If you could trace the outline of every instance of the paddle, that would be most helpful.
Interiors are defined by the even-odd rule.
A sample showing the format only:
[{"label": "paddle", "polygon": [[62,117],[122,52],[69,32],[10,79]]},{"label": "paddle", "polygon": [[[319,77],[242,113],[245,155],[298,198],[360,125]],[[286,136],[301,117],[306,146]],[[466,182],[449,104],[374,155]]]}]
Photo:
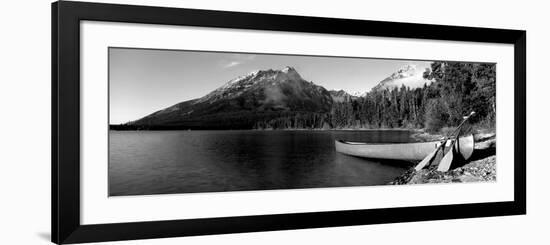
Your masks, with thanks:
[{"label": "paddle", "polygon": [[415,167],[415,171],[418,171],[422,169],[432,161],[434,157],[444,144],[443,142],[439,144],[434,151],[429,154]]},{"label": "paddle", "polygon": [[451,135],[451,138],[456,132],[455,139],[451,141],[450,148],[449,150],[441,160],[438,166],[437,170],[443,172],[445,172],[449,170],[452,162],[453,160],[453,149],[454,145],[458,140],[458,133],[457,132],[461,127],[471,116],[475,114],[475,112],[471,112],[470,115],[466,116],[463,121]]},{"label": "paddle", "polygon": [[[427,155],[415,168],[416,171],[418,171],[423,168],[430,163],[437,154],[439,150],[443,148],[447,141],[450,137],[446,137],[448,138],[444,138],[434,151]],[[459,124],[459,125],[451,135],[455,134],[466,121],[469,117],[473,115],[476,112],[471,112],[470,115],[466,116],[461,124]],[[450,160],[452,161],[452,155]]]}]

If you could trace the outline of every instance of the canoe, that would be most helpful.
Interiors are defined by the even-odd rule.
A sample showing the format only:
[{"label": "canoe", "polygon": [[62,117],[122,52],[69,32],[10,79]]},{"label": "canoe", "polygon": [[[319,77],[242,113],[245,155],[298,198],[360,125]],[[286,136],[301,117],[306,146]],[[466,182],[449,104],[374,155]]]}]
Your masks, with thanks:
[{"label": "canoe", "polygon": [[[419,161],[423,159],[434,150],[440,143],[440,141],[409,143],[374,143],[352,142],[337,140],[335,142],[336,151],[343,154],[359,157],[378,159],[407,160],[410,161]],[[474,137],[470,134],[459,138],[458,142],[453,146],[455,153],[459,153],[465,161],[470,158],[474,149]]]}]

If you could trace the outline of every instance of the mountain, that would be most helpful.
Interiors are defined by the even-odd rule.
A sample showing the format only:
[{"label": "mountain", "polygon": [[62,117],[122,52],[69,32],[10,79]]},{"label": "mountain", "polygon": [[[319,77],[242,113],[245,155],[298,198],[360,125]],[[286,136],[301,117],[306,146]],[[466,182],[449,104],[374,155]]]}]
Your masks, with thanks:
[{"label": "mountain", "polygon": [[283,117],[295,116],[299,114],[329,113],[333,102],[331,95],[326,89],[311,82],[305,81],[293,67],[287,67],[281,70],[261,70],[233,79],[206,95],[200,98],[182,102],[151,114],[138,120],[125,124],[130,126],[147,128],[156,127],[171,127],[195,129],[250,129],[259,122],[272,120]]},{"label": "mountain", "polygon": [[423,78],[424,71],[420,70],[414,65],[407,65],[402,67],[397,71],[377,84],[371,91],[379,91],[387,89],[399,88],[404,85],[410,88],[416,88],[424,86],[424,84],[430,84],[431,81]]},{"label": "mountain", "polygon": [[329,90],[329,92],[332,98],[333,102],[344,102],[357,99],[361,97],[365,97],[367,93],[368,92],[352,92],[350,93],[343,90]]},{"label": "mountain", "polygon": [[351,100],[353,96],[345,91],[343,90],[330,90],[329,92],[334,103],[335,102],[343,102]]},{"label": "mountain", "polygon": [[360,97],[364,97],[366,96],[368,92],[361,92],[358,91],[349,93],[352,97],[358,98]]}]

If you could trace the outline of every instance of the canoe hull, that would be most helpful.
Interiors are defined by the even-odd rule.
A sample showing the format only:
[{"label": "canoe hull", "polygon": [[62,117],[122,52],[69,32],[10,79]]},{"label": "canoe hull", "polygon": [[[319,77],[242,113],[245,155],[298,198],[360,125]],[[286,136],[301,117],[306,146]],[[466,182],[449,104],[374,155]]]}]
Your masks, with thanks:
[{"label": "canoe hull", "polygon": [[[406,160],[413,161],[420,161],[437,148],[440,141],[411,143],[385,144],[376,144],[356,142],[349,142],[337,140],[335,143],[336,151],[343,154],[360,157],[378,159]],[[474,139],[473,135],[459,137],[458,143],[454,145],[454,151],[460,154],[462,158],[466,160],[470,158],[473,152],[474,146]]]}]

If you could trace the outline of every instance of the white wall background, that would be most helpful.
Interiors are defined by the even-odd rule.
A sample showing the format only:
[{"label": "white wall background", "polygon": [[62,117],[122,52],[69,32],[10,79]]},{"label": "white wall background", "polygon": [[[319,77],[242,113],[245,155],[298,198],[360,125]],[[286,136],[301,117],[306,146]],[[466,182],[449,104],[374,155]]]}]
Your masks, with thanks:
[{"label": "white wall background", "polygon": [[[548,95],[550,90],[547,65],[550,54],[549,8],[544,1],[486,1],[466,0],[447,2],[438,0],[398,1],[358,1],[344,0],[334,1],[296,0],[263,1],[245,0],[210,0],[206,1],[192,0],[148,0],[106,0],[112,2],[237,11],[319,16],[409,22],[520,29],[528,30],[527,57],[527,114],[528,207],[526,216],[522,216],[408,223],[285,231],[119,242],[105,244],[289,244],[303,243],[328,244],[363,244],[367,242],[374,244],[481,244],[548,244],[550,240],[547,234],[550,211],[549,177],[550,167],[545,141],[549,135],[543,126],[550,119],[547,113]],[[1,37],[0,42],[0,130],[0,194],[0,244],[48,244],[50,225],[50,0],[5,1],[0,12]]]}]

